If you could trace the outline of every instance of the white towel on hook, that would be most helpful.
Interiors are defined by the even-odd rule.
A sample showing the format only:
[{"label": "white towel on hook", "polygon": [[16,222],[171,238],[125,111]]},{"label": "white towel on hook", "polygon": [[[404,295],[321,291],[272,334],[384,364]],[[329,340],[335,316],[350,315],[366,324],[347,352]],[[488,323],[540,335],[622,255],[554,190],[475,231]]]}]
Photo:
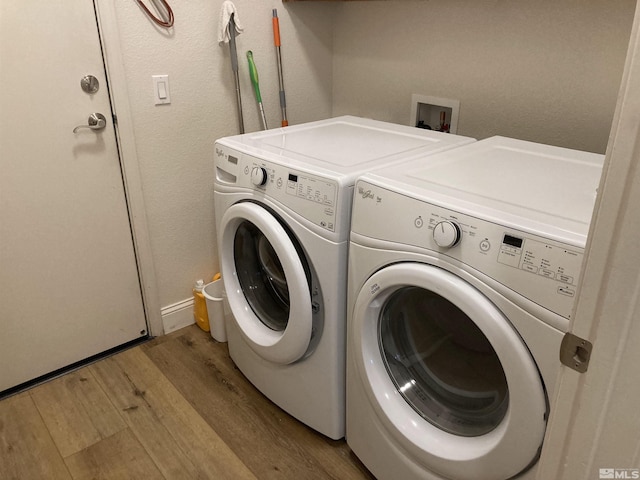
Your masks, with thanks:
[{"label": "white towel on hook", "polygon": [[243,32],[243,28],[240,24],[238,17],[237,10],[234,4],[229,0],[225,0],[221,6],[219,26],[218,37],[218,43],[228,43],[230,40],[229,25],[232,14],[235,26],[235,35],[237,36]]}]

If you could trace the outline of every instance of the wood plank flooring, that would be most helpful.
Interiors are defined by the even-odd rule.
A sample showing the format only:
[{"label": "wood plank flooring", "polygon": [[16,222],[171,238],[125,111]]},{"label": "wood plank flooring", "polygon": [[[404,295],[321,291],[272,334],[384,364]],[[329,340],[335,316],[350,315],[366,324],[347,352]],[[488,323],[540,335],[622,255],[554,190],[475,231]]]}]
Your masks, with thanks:
[{"label": "wood plank flooring", "polygon": [[311,430],[274,405],[247,381],[230,360],[226,344],[215,342],[209,335],[194,325],[125,351],[0,401],[0,479],[9,480],[211,479],[319,479],[360,480],[373,478],[352,453],[344,441],[333,441]]}]

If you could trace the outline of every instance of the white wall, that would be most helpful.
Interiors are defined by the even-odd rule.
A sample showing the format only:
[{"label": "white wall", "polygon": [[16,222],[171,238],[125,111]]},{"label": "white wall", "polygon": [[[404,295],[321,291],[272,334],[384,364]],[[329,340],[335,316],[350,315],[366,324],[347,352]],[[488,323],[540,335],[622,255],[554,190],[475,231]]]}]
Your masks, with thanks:
[{"label": "white wall", "polygon": [[[210,279],[219,267],[216,250],[213,205],[213,145],[216,138],[238,133],[234,84],[227,45],[219,47],[217,40],[221,0],[170,1],[175,14],[175,26],[169,31],[157,27],[149,21],[134,1],[116,2],[117,19],[136,141],[136,146],[161,307],[190,298],[193,282],[199,278]],[[283,65],[289,120],[291,124],[330,117],[332,58],[331,10],[319,5],[284,5],[279,0],[237,0],[238,17],[245,30],[237,39],[246,132],[258,130],[260,125],[255,99],[248,75],[246,50],[253,51],[259,74],[261,90],[269,125],[280,126],[280,115],[276,61],[272,30],[272,9],[277,7],[281,30]],[[172,104],[154,106],[151,75],[169,74]]]},{"label": "white wall", "polygon": [[334,45],[333,114],[351,113],[404,124],[409,122],[411,93],[461,100],[458,134],[481,138],[498,134],[601,153],[605,152],[617,96],[635,7],[635,0],[567,0],[559,1],[501,0],[462,1],[440,0],[404,0],[394,1],[341,2],[336,9]]}]

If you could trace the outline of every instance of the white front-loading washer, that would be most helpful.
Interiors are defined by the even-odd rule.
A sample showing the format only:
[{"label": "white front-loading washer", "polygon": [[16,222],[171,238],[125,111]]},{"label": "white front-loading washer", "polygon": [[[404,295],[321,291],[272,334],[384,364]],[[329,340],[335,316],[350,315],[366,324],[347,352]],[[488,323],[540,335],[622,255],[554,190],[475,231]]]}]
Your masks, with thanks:
[{"label": "white front-loading washer", "polygon": [[346,301],[348,238],[353,186],[356,177],[364,172],[397,162],[408,155],[429,155],[472,142],[474,139],[348,116],[221,139],[215,143],[215,172],[214,197],[219,256],[222,276],[232,316],[226,324],[230,356],[239,369],[261,392],[291,415],[330,438],[344,437],[345,399]]},{"label": "white front-loading washer", "polygon": [[496,480],[533,478],[546,429],[556,376],[560,369],[559,352],[575,299],[587,233],[603,162],[603,156],[498,137],[494,137],[429,158],[429,162],[411,161],[397,168],[375,171],[356,180],[349,253],[346,440],[353,451],[379,480]]}]

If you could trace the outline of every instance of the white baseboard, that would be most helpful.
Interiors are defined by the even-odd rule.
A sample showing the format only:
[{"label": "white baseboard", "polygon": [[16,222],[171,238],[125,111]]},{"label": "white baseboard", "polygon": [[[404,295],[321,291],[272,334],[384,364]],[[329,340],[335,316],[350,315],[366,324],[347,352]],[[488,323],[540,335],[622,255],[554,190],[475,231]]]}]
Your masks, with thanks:
[{"label": "white baseboard", "polygon": [[193,298],[189,298],[184,300],[162,308],[161,311],[162,323],[163,321],[164,334],[168,334],[174,331],[192,324],[196,322],[193,315]]}]

